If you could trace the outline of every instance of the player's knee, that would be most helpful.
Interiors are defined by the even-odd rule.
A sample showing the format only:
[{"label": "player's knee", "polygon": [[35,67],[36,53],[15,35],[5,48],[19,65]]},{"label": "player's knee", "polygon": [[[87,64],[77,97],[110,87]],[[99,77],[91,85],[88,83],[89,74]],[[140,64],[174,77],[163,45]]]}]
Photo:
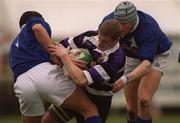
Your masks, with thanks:
[{"label": "player's knee", "polygon": [[140,98],[138,102],[139,102],[140,109],[141,108],[146,109],[150,108],[150,106],[151,100],[146,98]]}]

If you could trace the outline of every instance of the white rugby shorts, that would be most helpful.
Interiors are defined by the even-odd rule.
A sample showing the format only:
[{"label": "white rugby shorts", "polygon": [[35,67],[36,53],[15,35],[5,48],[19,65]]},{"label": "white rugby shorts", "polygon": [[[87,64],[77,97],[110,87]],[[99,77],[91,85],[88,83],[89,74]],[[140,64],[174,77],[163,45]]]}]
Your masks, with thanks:
[{"label": "white rugby shorts", "polygon": [[18,77],[17,80],[14,85],[14,89],[15,95],[19,98],[20,108],[21,113],[26,116],[40,116],[44,114],[45,112],[44,106],[44,102],[52,103],[53,104],[57,106],[60,106],[64,101],[66,99],[75,91],[76,87],[76,86],[68,77],[64,76],[64,74],[63,70],[58,67],[57,65],[53,65],[47,62],[46,63],[42,63],[32,68]]},{"label": "white rugby shorts", "polygon": [[[167,65],[167,61],[170,53],[170,50],[169,50],[165,52],[156,56],[155,56],[154,60],[152,64],[152,69],[154,69],[163,73]],[[126,56],[125,72],[125,74],[127,74],[134,70],[141,62],[141,60],[134,58],[128,57]]]}]

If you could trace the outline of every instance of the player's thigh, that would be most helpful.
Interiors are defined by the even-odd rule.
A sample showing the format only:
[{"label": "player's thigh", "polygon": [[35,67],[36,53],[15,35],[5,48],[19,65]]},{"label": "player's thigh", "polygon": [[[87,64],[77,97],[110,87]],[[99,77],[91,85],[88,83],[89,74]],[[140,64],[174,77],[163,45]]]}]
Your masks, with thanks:
[{"label": "player's thigh", "polygon": [[124,87],[124,93],[127,105],[127,108],[134,111],[137,111],[137,106],[138,96],[137,98],[138,94],[138,88],[140,80],[141,79],[136,79],[138,80],[135,80],[130,83]]},{"label": "player's thigh", "polygon": [[72,95],[67,98],[62,105],[65,108],[70,109],[74,111],[79,112],[83,114],[86,113],[90,113],[91,116],[91,113],[95,115],[95,114],[99,114],[97,113],[97,109],[94,103],[92,102],[81,88],[77,88]]},{"label": "player's thigh", "polygon": [[14,91],[17,98],[18,96],[20,106],[20,110],[23,115],[28,117],[33,116],[39,116],[43,115],[45,111],[44,106],[43,100],[41,98],[39,94],[30,77],[29,78],[25,72],[24,74],[20,75],[17,79],[17,80],[14,85]]},{"label": "player's thigh", "polygon": [[138,95],[139,100],[141,98],[142,100],[142,98],[146,100],[151,100],[159,85],[162,75],[162,73],[160,71],[153,69],[151,71],[142,78],[139,86]]},{"label": "player's thigh", "polygon": [[169,59],[170,50],[169,50],[165,52],[156,56],[155,56],[154,60],[152,64],[152,68],[150,72],[142,78],[142,80],[140,84],[139,89],[138,97],[144,100],[144,99],[147,100],[151,100],[159,85],[161,78],[163,74],[163,72],[165,69],[167,65],[168,57]]},{"label": "player's thigh", "polygon": [[56,65],[53,65],[49,63],[44,63],[37,65],[34,69],[29,72],[31,78],[33,79],[33,83],[36,88],[37,89],[39,94],[43,100],[44,101],[55,105],[58,106],[62,105],[64,101],[65,100],[70,96],[73,94],[76,89],[76,86],[73,81],[66,76],[64,76],[64,71]]},{"label": "player's thigh", "polygon": [[[105,123],[107,119],[109,112],[110,112],[111,104],[112,97],[101,96],[90,94],[88,91],[87,94],[88,96],[96,106],[98,110],[100,118],[101,118],[102,123]],[[84,121],[84,117],[83,119],[82,115],[76,113],[76,119],[78,123],[83,123]]]},{"label": "player's thigh", "polygon": [[[124,93],[126,100],[127,104],[127,108],[131,109],[132,111],[132,108],[135,112],[137,108],[137,98],[138,88],[139,82],[140,80],[138,79],[133,81],[132,82],[124,87]],[[126,57],[125,72],[125,74],[128,74],[134,70],[141,62],[139,59],[132,58],[130,57]]]},{"label": "player's thigh", "polygon": [[111,102],[109,101],[106,102],[105,100],[103,105],[102,106],[103,101],[102,101],[97,104],[97,105],[100,117],[102,121],[102,123],[105,123],[108,117],[110,110],[111,106]]}]

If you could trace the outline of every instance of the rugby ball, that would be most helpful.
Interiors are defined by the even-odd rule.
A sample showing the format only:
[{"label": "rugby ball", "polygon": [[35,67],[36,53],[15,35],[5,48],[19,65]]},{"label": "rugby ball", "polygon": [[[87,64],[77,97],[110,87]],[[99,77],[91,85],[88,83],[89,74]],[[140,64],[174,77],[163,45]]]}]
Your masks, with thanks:
[{"label": "rugby ball", "polygon": [[71,51],[72,53],[75,52],[73,53],[78,52],[76,56],[77,59],[82,60],[86,62],[87,62],[88,65],[90,65],[90,64],[93,60],[93,58],[89,52],[88,49],[82,48],[79,48],[75,49],[71,49],[70,53]]}]

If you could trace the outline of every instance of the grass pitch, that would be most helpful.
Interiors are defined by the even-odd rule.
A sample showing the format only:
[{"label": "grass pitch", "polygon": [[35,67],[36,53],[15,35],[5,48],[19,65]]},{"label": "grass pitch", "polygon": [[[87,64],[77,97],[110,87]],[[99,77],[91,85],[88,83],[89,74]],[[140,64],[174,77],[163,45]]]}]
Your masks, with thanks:
[{"label": "grass pitch", "polygon": [[[180,123],[180,114],[174,114],[176,115],[170,114],[166,114],[161,117],[158,117],[153,119],[153,123]],[[21,117],[18,115],[0,115],[0,123],[22,123],[21,121]],[[111,114],[108,119],[107,122],[108,123],[126,123],[125,115],[123,114]],[[76,123],[74,119],[70,122],[68,123]]]}]

